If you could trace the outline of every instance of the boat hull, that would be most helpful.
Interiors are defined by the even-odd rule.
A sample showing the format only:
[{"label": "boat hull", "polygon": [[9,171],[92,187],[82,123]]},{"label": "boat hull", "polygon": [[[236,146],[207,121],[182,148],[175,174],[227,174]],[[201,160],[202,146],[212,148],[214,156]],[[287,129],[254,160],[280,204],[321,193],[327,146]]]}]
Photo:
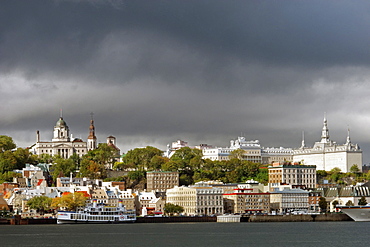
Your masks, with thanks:
[{"label": "boat hull", "polygon": [[357,206],[353,206],[351,207],[340,207],[341,211],[348,215],[351,218],[355,221],[370,221],[370,207],[368,206],[360,207],[362,206],[355,207]]},{"label": "boat hull", "polygon": [[135,220],[119,221],[109,221],[111,220],[105,221],[98,221],[80,220],[62,220],[58,219],[57,222],[57,224],[120,224],[131,223],[135,222]]}]

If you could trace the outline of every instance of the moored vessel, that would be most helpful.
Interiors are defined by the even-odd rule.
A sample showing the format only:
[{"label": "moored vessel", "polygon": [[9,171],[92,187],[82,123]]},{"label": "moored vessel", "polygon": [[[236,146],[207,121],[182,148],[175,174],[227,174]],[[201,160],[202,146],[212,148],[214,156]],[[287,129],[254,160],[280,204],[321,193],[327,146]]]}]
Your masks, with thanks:
[{"label": "moored vessel", "polygon": [[368,204],[364,206],[337,206],[337,208],[341,209],[342,212],[346,214],[355,221],[370,221],[370,204]]},{"label": "moored vessel", "polygon": [[58,211],[57,218],[57,224],[85,223],[119,223],[132,222],[136,221],[136,214],[134,210],[126,210],[126,207],[123,205],[121,200],[119,201],[118,206],[107,206],[103,204],[97,204],[97,200],[94,200],[93,203],[89,203],[86,207],[79,208],[75,211]]}]

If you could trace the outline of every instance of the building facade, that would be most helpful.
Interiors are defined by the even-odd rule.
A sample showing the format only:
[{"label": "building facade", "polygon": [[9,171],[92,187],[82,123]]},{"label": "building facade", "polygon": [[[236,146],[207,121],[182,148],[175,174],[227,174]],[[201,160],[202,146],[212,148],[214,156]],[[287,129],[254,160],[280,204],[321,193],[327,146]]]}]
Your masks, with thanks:
[{"label": "building facade", "polygon": [[177,172],[161,171],[150,171],[146,173],[147,185],[147,191],[165,191],[168,189],[174,188],[175,186],[179,186],[179,173]]},{"label": "building facade", "polygon": [[218,188],[210,187],[201,187],[191,186],[187,187],[183,186],[181,187],[177,187],[167,190],[166,195],[167,199],[167,203],[170,203],[184,207],[184,215],[204,215],[223,214],[223,193],[222,189]]},{"label": "building facade", "polygon": [[300,162],[306,165],[316,165],[316,170],[322,170],[329,171],[335,168],[339,168],[343,173],[350,172],[351,166],[357,166],[360,171],[362,171],[362,151],[358,145],[351,143],[349,129],[348,132],[347,139],[345,144],[340,145],[330,140],[329,135],[329,131],[326,118],[325,116],[324,120],[321,138],[321,142],[316,142],[312,148],[308,148],[305,146],[304,139],[302,140],[302,144],[300,148],[294,150],[293,158],[293,162]]},{"label": "building facade", "polygon": [[273,147],[269,147],[265,148],[262,148],[261,151],[262,164],[272,164],[276,162],[292,162],[293,160],[293,149],[291,148],[287,148],[281,147],[277,148]]},{"label": "building facade", "polygon": [[269,184],[281,184],[298,185],[302,185],[308,188],[316,188],[316,165],[305,165],[286,163],[275,163],[269,167],[268,165],[268,170]]},{"label": "building facade", "polygon": [[271,210],[272,210],[278,213],[288,213],[300,211],[301,212],[308,212],[310,207],[309,204],[309,192],[301,189],[285,189],[281,190],[276,190],[271,192],[270,195],[270,200]]},{"label": "building facade", "polygon": [[257,189],[244,189],[238,188],[240,189],[235,189],[234,193],[225,194],[223,195],[225,204],[225,213],[238,214],[244,214],[265,213],[270,213],[270,193],[266,192],[266,193],[262,192]]},{"label": "building facade", "polygon": [[[54,127],[53,136],[52,142],[40,141],[40,134],[38,130],[36,133],[36,142],[32,149],[33,149],[33,153],[38,155],[47,154],[51,156],[59,155],[63,158],[68,158],[74,154],[76,154],[81,157],[87,153],[88,149],[87,143],[78,138],[74,138],[70,135],[70,131],[68,125],[61,116]],[[90,127],[90,133],[89,137],[93,133],[92,139],[95,135],[94,129],[93,122],[92,120]],[[92,148],[95,147],[91,139],[89,139],[89,144]]]}]

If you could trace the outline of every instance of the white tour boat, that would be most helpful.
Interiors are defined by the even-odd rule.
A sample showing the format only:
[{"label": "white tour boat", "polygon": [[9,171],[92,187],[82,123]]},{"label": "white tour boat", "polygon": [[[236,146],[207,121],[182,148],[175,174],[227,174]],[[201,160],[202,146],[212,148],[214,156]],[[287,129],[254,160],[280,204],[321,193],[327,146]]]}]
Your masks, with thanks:
[{"label": "white tour boat", "polygon": [[370,204],[368,204],[364,206],[337,206],[337,208],[341,209],[341,211],[348,215],[351,218],[355,221],[370,221]]},{"label": "white tour boat", "polygon": [[58,211],[57,218],[57,224],[84,223],[117,223],[134,222],[136,219],[136,214],[134,210],[127,210],[120,199],[118,207],[112,206],[107,206],[102,204],[98,204],[95,199],[92,204],[90,202],[85,208],[80,208],[75,211]]}]

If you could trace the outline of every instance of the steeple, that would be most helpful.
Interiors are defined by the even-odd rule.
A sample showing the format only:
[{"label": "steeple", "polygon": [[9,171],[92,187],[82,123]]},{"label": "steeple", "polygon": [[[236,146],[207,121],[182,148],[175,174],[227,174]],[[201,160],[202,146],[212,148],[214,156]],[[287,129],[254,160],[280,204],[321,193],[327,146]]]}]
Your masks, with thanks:
[{"label": "steeple", "polygon": [[347,145],[351,144],[350,135],[350,130],[348,127],[348,132],[347,136],[346,145]]},{"label": "steeple", "polygon": [[302,143],[300,148],[303,149],[305,148],[305,144],[304,135],[304,131],[302,131]]},{"label": "steeple", "polygon": [[95,135],[95,129],[93,117],[93,113],[91,113],[91,117],[89,130],[89,134],[87,142],[88,148],[87,146],[88,151],[93,150],[97,148],[97,139]]},{"label": "steeple", "polygon": [[321,143],[330,143],[329,135],[329,131],[327,125],[326,113],[324,116],[323,126],[321,138]]}]

